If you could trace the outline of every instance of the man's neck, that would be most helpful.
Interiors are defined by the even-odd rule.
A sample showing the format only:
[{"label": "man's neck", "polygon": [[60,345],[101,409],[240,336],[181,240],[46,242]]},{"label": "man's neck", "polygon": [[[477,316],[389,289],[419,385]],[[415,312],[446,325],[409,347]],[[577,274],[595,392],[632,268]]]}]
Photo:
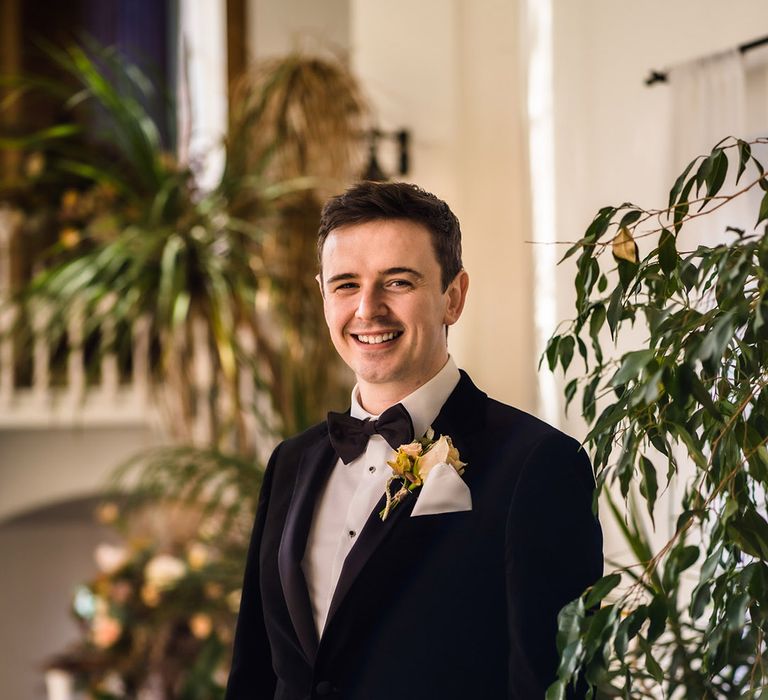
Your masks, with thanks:
[{"label": "man's neck", "polygon": [[445,362],[433,372],[421,381],[410,384],[371,384],[359,381],[357,399],[363,409],[373,415],[378,416],[386,409],[398,403],[435,377],[443,368],[448,360],[447,356]]},{"label": "man's neck", "polygon": [[387,391],[383,391],[382,388],[375,385],[364,386],[360,383],[358,386],[358,400],[362,408],[369,413],[375,416],[380,415],[383,411],[399,402],[418,388],[418,386],[408,389],[404,387],[396,388],[391,388]]}]

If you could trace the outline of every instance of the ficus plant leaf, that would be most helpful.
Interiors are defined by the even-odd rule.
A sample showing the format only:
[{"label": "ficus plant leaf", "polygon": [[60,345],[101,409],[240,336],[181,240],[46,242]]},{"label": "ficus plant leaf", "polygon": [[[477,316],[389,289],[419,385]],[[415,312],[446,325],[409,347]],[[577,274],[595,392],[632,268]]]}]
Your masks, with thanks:
[{"label": "ficus plant leaf", "polygon": [[737,144],[739,152],[739,163],[736,181],[736,185],[741,178],[751,157],[751,146],[745,141],[738,139]]},{"label": "ficus plant leaf", "polygon": [[678,262],[678,256],[676,248],[675,237],[668,229],[663,229],[661,233],[659,245],[659,263],[662,270],[665,274],[670,275],[676,269]]},{"label": "ficus plant leaf", "polygon": [[622,226],[612,241],[612,250],[614,257],[618,260],[625,260],[631,263],[638,263],[638,247],[626,226]]},{"label": "ficus plant leaf", "polygon": [[[591,343],[585,375],[565,378],[566,401],[580,404],[589,429],[585,442],[595,466],[597,487],[626,542],[636,563],[610,572],[583,595],[581,607],[572,603],[560,620],[561,666],[551,697],[559,697],[578,675],[587,680],[599,697],[760,697],[768,683],[768,518],[765,499],[768,488],[768,243],[765,229],[739,219],[711,234],[719,242],[705,246],[680,235],[693,217],[703,226],[714,209],[728,213],[731,200],[756,192],[754,221],[762,225],[768,218],[768,183],[760,156],[768,141],[727,138],[686,166],[671,188],[666,209],[648,209],[626,204],[600,209],[587,234],[568,254],[576,257],[577,287],[589,277],[590,284],[577,292],[576,319],[559,327],[555,350],[549,345],[550,366],[560,363],[567,374],[577,371],[563,360],[562,350]],[[670,540],[663,546],[653,545],[644,521],[660,530],[671,517]],[[665,490],[673,502],[660,512],[657,504]],[[606,487],[613,485],[625,503],[615,502]],[[633,505],[635,497],[644,499],[648,516]],[[621,332],[630,324],[636,327],[631,336]],[[607,323],[610,339],[600,330]],[[606,281],[593,287],[592,278]]]}]

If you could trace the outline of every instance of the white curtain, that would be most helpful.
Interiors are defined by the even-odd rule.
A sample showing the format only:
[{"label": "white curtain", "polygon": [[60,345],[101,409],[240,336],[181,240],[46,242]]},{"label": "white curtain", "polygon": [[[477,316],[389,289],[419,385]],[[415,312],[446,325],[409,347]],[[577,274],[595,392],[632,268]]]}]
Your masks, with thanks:
[{"label": "white curtain", "polygon": [[[671,151],[669,155],[669,183],[673,182],[691,160],[698,155],[709,153],[713,146],[727,136],[748,137],[746,70],[743,55],[737,48],[730,51],[682,64],[670,70],[668,77],[671,91]],[[728,240],[727,225],[751,230],[756,218],[754,205],[747,197],[740,197],[716,212],[686,226],[684,241],[687,247],[694,247],[697,243],[712,245]],[[732,193],[735,188],[735,176],[730,176],[720,194]],[[738,155],[733,149],[729,154],[731,175],[735,172]]]},{"label": "white curtain", "polygon": [[745,72],[742,54],[737,48],[727,52],[683,64],[671,69],[668,76],[672,97],[672,167],[677,174],[695,155],[709,151],[716,142],[727,135],[745,136],[746,122],[746,105]]}]

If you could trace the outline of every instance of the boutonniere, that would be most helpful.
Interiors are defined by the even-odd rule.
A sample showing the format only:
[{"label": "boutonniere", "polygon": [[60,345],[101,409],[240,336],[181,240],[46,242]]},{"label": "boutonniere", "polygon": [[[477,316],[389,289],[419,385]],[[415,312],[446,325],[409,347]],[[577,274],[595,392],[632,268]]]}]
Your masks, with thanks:
[{"label": "boutonniere", "polygon": [[[390,512],[411,492],[423,485],[431,469],[439,463],[446,463],[462,475],[466,464],[460,460],[459,451],[454,446],[450,437],[445,434],[435,441],[433,429],[430,427],[423,438],[399,447],[394,460],[386,462],[394,472],[388,480],[385,488],[386,502],[385,508],[379,513],[382,521],[386,520]],[[392,495],[391,486],[396,480],[401,482],[401,488]]]}]

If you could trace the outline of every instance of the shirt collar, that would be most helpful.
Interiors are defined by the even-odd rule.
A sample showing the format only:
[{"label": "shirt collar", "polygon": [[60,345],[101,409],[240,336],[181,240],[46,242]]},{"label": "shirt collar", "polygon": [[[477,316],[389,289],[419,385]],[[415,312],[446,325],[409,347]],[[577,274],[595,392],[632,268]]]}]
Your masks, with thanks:
[{"label": "shirt collar", "polygon": [[[416,439],[422,437],[440,412],[443,405],[455,388],[460,379],[460,373],[451,356],[441,370],[431,379],[399,402],[405,407],[411,417],[414,428],[414,435]],[[350,415],[356,418],[363,419],[368,418],[375,419],[379,416],[368,413],[360,404],[358,397],[358,388],[356,384],[352,390]]]}]

